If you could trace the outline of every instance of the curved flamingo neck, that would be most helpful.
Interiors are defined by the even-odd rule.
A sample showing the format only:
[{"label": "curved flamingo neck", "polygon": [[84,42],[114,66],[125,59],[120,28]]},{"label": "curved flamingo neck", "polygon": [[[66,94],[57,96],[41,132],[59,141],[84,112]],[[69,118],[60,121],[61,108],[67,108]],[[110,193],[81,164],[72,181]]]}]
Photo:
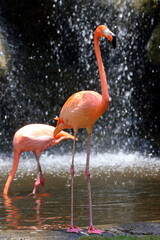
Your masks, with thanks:
[{"label": "curved flamingo neck", "polygon": [[97,36],[96,32],[95,31],[94,38],[94,45],[95,53],[98,65],[98,67],[100,78],[102,94],[102,102],[107,104],[108,107],[109,97],[109,95],[107,81],[106,74],[104,68],[104,66],[102,60],[100,48],[99,43],[99,38],[101,37]]}]

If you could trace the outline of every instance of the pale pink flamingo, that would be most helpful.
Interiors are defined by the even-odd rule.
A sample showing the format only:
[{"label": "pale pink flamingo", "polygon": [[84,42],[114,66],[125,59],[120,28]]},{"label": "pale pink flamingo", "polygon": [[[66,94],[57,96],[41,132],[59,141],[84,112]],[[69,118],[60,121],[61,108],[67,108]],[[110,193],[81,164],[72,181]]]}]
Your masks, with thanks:
[{"label": "pale pink flamingo", "polygon": [[[89,203],[90,215],[90,224],[88,230],[89,233],[103,234],[102,230],[97,229],[93,227],[91,190],[90,181],[89,158],[90,160],[90,146],[91,134],[95,123],[101,115],[105,112],[108,107],[109,103],[109,97],[107,81],[105,72],[102,60],[101,55],[99,44],[99,37],[106,37],[112,43],[114,48],[116,47],[116,40],[115,36],[109,29],[109,28],[103,25],[99,25],[96,29],[94,33],[94,47],[97,60],[100,78],[101,85],[102,95],[96,92],[92,91],[81,91],[74,94],[66,101],[61,110],[59,117],[54,119],[58,120],[56,128],[54,132],[55,138],[59,132],[63,129],[72,128],[74,129],[74,135],[75,139],[79,128],[86,128],[88,135],[88,143],[86,164],[86,168],[85,172],[87,180],[88,186]],[[73,147],[72,160],[70,172],[71,172],[71,224],[67,232],[75,232],[77,233],[81,231],[81,229],[74,226],[73,215],[73,190],[74,168],[74,160],[75,144],[74,140]]]},{"label": "pale pink flamingo", "polygon": [[34,154],[36,158],[37,162],[37,180],[35,181],[34,188],[31,194],[35,194],[37,188],[40,184],[42,187],[42,191],[44,191],[44,179],[39,159],[43,151],[54,145],[55,145],[66,139],[74,139],[74,136],[64,131],[59,132],[54,138],[54,133],[55,127],[49,125],[43,124],[28,124],[17,131],[14,136],[13,141],[14,159],[11,172],[10,173],[3,190],[3,194],[8,194],[8,190],[17,170],[21,153],[25,151],[32,151]]}]

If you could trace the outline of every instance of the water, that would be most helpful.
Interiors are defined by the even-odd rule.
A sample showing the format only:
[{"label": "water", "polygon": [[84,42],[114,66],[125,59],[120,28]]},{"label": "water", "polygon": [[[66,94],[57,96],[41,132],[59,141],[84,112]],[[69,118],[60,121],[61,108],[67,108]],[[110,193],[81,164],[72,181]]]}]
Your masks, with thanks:
[{"label": "water", "polygon": [[[146,157],[138,153],[126,154],[122,152],[114,153],[105,153],[101,154],[92,153],[91,160],[91,182],[92,188],[94,224],[99,225],[125,223],[137,221],[144,221],[159,220],[160,206],[159,178],[160,170],[160,158]],[[70,176],[69,172],[71,156],[68,154],[64,155],[50,154],[46,151],[41,158],[42,167],[45,178],[45,188],[47,195],[45,196],[38,195],[35,197],[27,195],[32,192],[34,180],[36,177],[36,160],[29,154],[22,154],[18,170],[10,189],[9,196],[4,197],[0,196],[0,229],[55,229],[66,228],[70,222]],[[84,174],[85,166],[85,153],[77,153],[75,159],[75,168],[76,172],[75,177],[74,203],[75,221],[76,225],[83,227],[89,225],[89,214],[87,190],[86,182]],[[12,165],[12,159],[2,155],[0,159],[1,168],[0,172],[1,178],[1,191]]]}]

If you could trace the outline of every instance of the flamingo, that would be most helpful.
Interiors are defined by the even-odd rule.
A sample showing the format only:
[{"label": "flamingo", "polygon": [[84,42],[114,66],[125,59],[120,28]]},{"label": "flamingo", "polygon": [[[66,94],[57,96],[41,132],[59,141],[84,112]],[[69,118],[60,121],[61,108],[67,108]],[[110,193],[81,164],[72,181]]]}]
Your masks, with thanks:
[{"label": "flamingo", "polygon": [[90,150],[91,134],[95,123],[101,115],[105,112],[108,107],[109,103],[109,96],[108,89],[107,80],[102,60],[101,53],[99,45],[99,41],[100,37],[106,37],[112,43],[114,48],[116,47],[116,38],[114,33],[109,30],[109,28],[104,25],[99,25],[96,29],[94,33],[94,45],[95,53],[98,65],[98,69],[99,71],[102,95],[94,91],[81,91],[74,94],[70,97],[68,99],[63,106],[58,117],[54,118],[57,120],[57,125],[54,132],[54,137],[56,137],[59,132],[63,129],[74,128],[74,138],[72,154],[72,158],[70,170],[71,176],[71,222],[70,227],[66,230],[69,232],[75,232],[77,233],[83,230],[75,226],[74,227],[73,214],[73,192],[74,172],[75,174],[74,167],[74,162],[75,144],[76,136],[78,129],[82,128],[86,128],[88,134],[88,138],[87,153],[85,174],[86,176],[88,187],[90,222],[88,230],[88,233],[102,234],[104,231],[97,229],[93,226],[92,207],[91,189],[90,178],[90,171],[89,167],[90,157]]},{"label": "flamingo", "polygon": [[15,134],[13,140],[14,160],[13,162],[12,169],[9,175],[3,190],[3,194],[7,196],[12,181],[14,177],[17,170],[20,157],[21,153],[25,151],[32,151],[34,154],[36,158],[37,162],[37,178],[34,184],[34,187],[32,193],[33,195],[36,194],[37,187],[40,185],[42,186],[42,190],[44,193],[44,179],[39,159],[43,151],[54,145],[55,145],[66,139],[74,139],[74,136],[64,131],[62,131],[56,135],[54,139],[53,135],[55,128],[55,127],[45,124],[28,124],[18,130]]}]

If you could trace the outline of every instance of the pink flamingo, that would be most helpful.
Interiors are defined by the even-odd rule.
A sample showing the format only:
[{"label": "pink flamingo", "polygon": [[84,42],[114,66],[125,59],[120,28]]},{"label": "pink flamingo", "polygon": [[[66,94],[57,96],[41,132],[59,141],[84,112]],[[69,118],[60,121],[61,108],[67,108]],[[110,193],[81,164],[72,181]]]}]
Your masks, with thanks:
[{"label": "pink flamingo", "polygon": [[[88,229],[88,233],[102,234],[104,231],[97,229],[93,227],[92,208],[91,190],[90,181],[90,172],[89,168],[90,152],[90,148],[91,134],[95,123],[101,115],[105,112],[108,107],[109,103],[109,97],[107,81],[105,72],[102,60],[101,55],[99,44],[99,37],[106,37],[112,43],[114,48],[116,47],[116,40],[115,36],[109,29],[109,28],[103,25],[99,25],[96,29],[94,33],[94,45],[95,53],[97,60],[100,78],[101,85],[102,95],[96,92],[92,91],[81,91],[74,94],[70,97],[68,99],[63,106],[61,110],[59,118],[54,118],[58,121],[54,133],[55,138],[59,132],[63,129],[72,128],[74,129],[74,135],[75,139],[79,128],[86,128],[88,135],[88,143],[86,164],[86,168],[85,173],[87,181],[88,187],[89,202],[90,216],[90,224]],[[71,176],[71,224],[67,232],[75,232],[77,233],[81,231],[81,229],[74,226],[73,217],[73,191],[74,169],[74,161],[75,143],[74,139],[73,147],[71,169],[70,168]]]},{"label": "pink flamingo", "polygon": [[59,143],[63,140],[68,139],[74,139],[74,136],[64,131],[59,132],[54,138],[53,136],[55,128],[55,127],[49,125],[43,124],[29,124],[19,129],[15,134],[13,140],[14,160],[11,172],[10,173],[3,190],[3,194],[8,194],[9,188],[17,170],[20,157],[21,153],[25,151],[32,151],[34,154],[36,158],[37,162],[37,180],[35,181],[34,188],[31,194],[35,194],[37,188],[40,184],[42,186],[42,190],[44,193],[44,179],[39,159],[43,151],[50,147]]}]

